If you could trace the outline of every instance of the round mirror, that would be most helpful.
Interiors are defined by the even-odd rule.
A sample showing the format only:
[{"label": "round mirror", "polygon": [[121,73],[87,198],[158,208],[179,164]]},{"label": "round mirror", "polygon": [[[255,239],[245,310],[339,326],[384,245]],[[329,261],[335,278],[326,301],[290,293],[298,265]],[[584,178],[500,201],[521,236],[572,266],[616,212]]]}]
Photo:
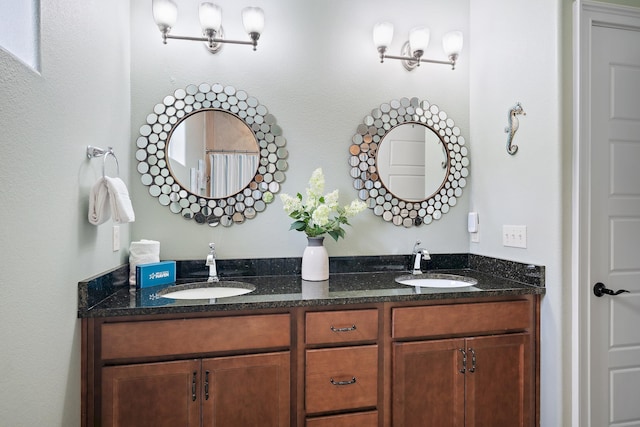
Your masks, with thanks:
[{"label": "round mirror", "polygon": [[136,158],[142,183],[149,188],[149,195],[158,198],[159,203],[186,219],[193,219],[199,224],[231,226],[253,218],[269,204],[285,179],[288,153],[285,140],[274,116],[255,98],[231,86],[202,84],[190,85],[165,97],[161,103],[156,104],[141,129],[137,142]]},{"label": "round mirror", "polygon": [[446,112],[440,110],[438,106],[417,98],[402,98],[381,105],[364,118],[352,140],[352,144],[349,148],[351,169],[350,173],[359,197],[366,202],[376,215],[393,224],[408,227],[429,223],[439,219],[455,205],[466,184],[469,173],[469,163],[466,142],[460,130]]},{"label": "round mirror", "polygon": [[414,123],[405,123],[397,126],[386,133],[379,146],[376,159],[376,163],[382,184],[398,198],[413,202],[425,200],[438,192],[445,181],[448,171],[448,159],[444,145],[436,133],[425,125]]},{"label": "round mirror", "polygon": [[232,196],[244,189],[254,177],[258,168],[259,156],[258,143],[254,134],[248,126],[237,117],[224,111],[203,109],[184,117],[172,130],[167,145],[168,161],[171,174],[180,185],[198,196],[216,199]]}]

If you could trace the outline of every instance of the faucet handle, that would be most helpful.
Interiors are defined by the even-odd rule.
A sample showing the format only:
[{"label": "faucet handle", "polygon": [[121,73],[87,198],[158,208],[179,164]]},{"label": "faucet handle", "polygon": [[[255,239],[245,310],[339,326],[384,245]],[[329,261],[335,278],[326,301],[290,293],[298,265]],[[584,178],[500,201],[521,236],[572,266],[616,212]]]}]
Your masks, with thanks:
[{"label": "faucet handle", "polygon": [[418,248],[421,243],[421,240],[416,240],[416,241],[413,248],[413,252],[414,254],[417,253],[419,248]]}]

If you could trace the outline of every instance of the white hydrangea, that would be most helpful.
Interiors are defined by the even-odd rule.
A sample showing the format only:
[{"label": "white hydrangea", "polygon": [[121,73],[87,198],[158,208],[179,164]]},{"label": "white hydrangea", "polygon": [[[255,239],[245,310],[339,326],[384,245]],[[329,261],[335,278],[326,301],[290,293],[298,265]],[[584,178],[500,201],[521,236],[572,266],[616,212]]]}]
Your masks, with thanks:
[{"label": "white hydrangea", "polygon": [[366,204],[363,202],[359,200],[354,200],[349,204],[344,207],[345,211],[345,215],[348,217],[352,217],[356,215],[360,212],[366,209]]},{"label": "white hydrangea", "polygon": [[291,214],[293,212],[304,209],[303,208],[302,202],[299,198],[290,196],[286,194],[281,194],[280,197],[283,204],[284,209],[287,214]]},{"label": "white hydrangea", "polygon": [[312,174],[309,183],[309,188],[307,188],[307,197],[312,198],[316,200],[320,198],[324,191],[325,181],[322,169],[318,167]]},{"label": "white hydrangea", "polygon": [[330,210],[334,210],[338,207],[339,191],[335,190],[330,193],[324,196],[325,203],[329,208]]},{"label": "white hydrangea", "polygon": [[306,193],[306,198],[304,202],[300,193],[295,197],[284,194],[280,195],[284,210],[294,221],[291,226],[291,230],[303,231],[310,237],[318,237],[327,234],[336,240],[346,235],[342,225],[348,225],[347,218],[354,216],[366,208],[366,203],[356,199],[343,208],[339,206],[339,191],[335,190],[323,196],[325,181],[321,167],[317,169],[312,173]]},{"label": "white hydrangea", "polygon": [[331,213],[331,209],[325,204],[321,204],[313,211],[312,216],[312,220],[314,224],[323,227],[329,223],[329,216]]}]

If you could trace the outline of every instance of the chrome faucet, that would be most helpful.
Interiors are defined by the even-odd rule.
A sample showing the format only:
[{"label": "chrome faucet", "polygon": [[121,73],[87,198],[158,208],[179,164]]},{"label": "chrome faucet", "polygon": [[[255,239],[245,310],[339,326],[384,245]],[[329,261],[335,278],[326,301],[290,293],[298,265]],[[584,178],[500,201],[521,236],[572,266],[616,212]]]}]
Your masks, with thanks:
[{"label": "chrome faucet", "polygon": [[209,243],[210,252],[207,256],[205,265],[209,267],[209,276],[207,282],[211,283],[214,282],[218,282],[219,280],[217,273],[216,264],[215,243]]},{"label": "chrome faucet", "polygon": [[421,244],[421,240],[417,240],[414,246],[413,251],[413,265],[412,274],[417,275],[422,274],[421,267],[421,262],[424,258],[424,260],[430,260],[431,258],[429,252],[425,249],[419,246]]}]

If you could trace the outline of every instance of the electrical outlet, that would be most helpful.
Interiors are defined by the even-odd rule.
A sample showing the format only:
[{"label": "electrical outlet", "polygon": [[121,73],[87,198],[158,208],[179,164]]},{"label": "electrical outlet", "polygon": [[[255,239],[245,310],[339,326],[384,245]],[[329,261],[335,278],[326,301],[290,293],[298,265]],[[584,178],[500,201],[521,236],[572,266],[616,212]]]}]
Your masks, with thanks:
[{"label": "electrical outlet", "polygon": [[503,245],[507,247],[526,248],[527,246],[527,235],[526,226],[522,225],[503,225]]},{"label": "electrical outlet", "polygon": [[116,252],[120,250],[120,232],[119,227],[118,225],[114,225],[112,229],[112,248],[114,252]]}]

